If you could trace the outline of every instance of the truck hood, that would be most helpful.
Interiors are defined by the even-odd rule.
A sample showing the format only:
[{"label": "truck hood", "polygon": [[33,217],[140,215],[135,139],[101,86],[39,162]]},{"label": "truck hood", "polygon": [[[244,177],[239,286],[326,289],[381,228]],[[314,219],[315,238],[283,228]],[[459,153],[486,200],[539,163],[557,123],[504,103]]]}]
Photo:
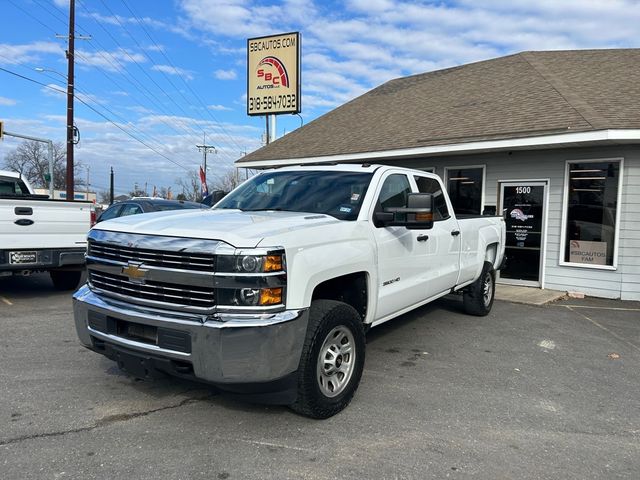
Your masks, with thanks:
[{"label": "truck hood", "polygon": [[126,233],[221,240],[237,248],[254,248],[266,237],[274,239],[283,234],[330,224],[342,223],[330,215],[297,212],[275,211],[244,212],[239,210],[213,210],[185,210],[158,212],[127,216],[101,222],[94,229]]}]

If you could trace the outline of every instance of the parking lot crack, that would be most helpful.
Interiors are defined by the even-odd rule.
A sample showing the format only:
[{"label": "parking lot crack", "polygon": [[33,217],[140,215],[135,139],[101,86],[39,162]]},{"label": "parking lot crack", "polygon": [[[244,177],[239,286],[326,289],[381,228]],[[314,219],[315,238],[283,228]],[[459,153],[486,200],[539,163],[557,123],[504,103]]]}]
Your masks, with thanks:
[{"label": "parking lot crack", "polygon": [[39,433],[30,435],[24,435],[0,441],[0,447],[6,446],[34,439],[51,438],[63,436],[71,434],[87,432],[100,428],[109,426],[113,424],[127,421],[146,416],[162,411],[176,409],[192,403],[205,400],[212,395],[209,394],[204,396],[187,398],[175,404],[156,408],[139,412],[115,414],[99,419],[93,425],[60,431],[54,432]]}]

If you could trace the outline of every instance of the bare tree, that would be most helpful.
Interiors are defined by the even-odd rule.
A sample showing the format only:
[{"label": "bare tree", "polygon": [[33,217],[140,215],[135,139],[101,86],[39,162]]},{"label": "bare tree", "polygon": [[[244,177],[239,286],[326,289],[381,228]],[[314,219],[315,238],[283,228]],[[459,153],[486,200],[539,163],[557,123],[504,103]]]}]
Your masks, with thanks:
[{"label": "bare tree", "polygon": [[[43,142],[29,141],[24,141],[14,150],[8,153],[3,160],[3,168],[17,172],[24,176],[35,188],[47,188],[49,184],[45,177],[49,172],[49,159],[48,148]],[[55,189],[62,189],[66,188],[66,152],[62,143],[55,143],[54,146],[53,158],[54,162],[53,169],[53,183]],[[82,165],[79,161],[74,164],[74,183],[77,185],[85,185],[84,181],[80,176]]]},{"label": "bare tree", "polygon": [[196,171],[189,171],[185,176],[176,179],[176,183],[181,190],[181,194],[183,195],[186,200],[193,201],[200,201],[202,197],[201,190],[201,185],[199,176]]},{"label": "bare tree", "polygon": [[229,192],[239,185],[240,182],[238,178],[237,173],[235,168],[230,168],[222,175],[218,179],[214,184],[213,190],[221,190],[227,193]]},{"label": "bare tree", "polygon": [[110,191],[104,190],[100,191],[99,191],[97,195],[99,203],[108,205],[110,202]]}]

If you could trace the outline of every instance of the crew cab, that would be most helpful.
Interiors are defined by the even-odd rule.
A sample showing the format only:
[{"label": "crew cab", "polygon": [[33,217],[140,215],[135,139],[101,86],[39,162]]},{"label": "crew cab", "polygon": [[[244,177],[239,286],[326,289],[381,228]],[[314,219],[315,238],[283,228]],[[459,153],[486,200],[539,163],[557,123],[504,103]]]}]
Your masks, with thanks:
[{"label": "crew cab", "polygon": [[290,405],[296,411],[314,418],[328,418],[347,406],[357,389],[364,366],[366,330],[450,293],[461,292],[466,312],[480,316],[489,314],[494,300],[495,273],[504,257],[505,224],[501,217],[473,217],[457,218],[439,176],[421,171],[376,165],[293,166],[264,172],[246,181],[208,211],[186,212],[176,216],[160,212],[101,222],[88,233],[88,283],[74,294],[74,317],[80,341],[87,347],[116,361],[120,367],[142,378],[162,372],[208,382],[235,393],[249,393],[264,401]]},{"label": "crew cab", "polygon": [[72,202],[60,200],[51,200],[45,195],[38,195],[34,193],[28,181],[15,172],[0,171],[0,276],[21,275],[25,276],[37,272],[48,271],[55,287],[62,290],[72,290],[78,287],[84,266],[87,241],[86,236],[95,219],[95,211],[92,202]]}]

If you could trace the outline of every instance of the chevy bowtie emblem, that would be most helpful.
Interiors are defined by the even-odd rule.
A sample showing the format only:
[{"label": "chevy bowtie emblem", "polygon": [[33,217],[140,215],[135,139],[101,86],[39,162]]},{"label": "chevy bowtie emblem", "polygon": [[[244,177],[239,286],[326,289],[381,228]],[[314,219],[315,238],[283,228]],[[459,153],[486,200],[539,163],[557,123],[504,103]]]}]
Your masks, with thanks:
[{"label": "chevy bowtie emblem", "polygon": [[121,273],[129,278],[130,281],[137,283],[144,283],[144,279],[148,271],[149,270],[141,268],[142,263],[137,263],[129,262],[127,266],[122,268]]}]

